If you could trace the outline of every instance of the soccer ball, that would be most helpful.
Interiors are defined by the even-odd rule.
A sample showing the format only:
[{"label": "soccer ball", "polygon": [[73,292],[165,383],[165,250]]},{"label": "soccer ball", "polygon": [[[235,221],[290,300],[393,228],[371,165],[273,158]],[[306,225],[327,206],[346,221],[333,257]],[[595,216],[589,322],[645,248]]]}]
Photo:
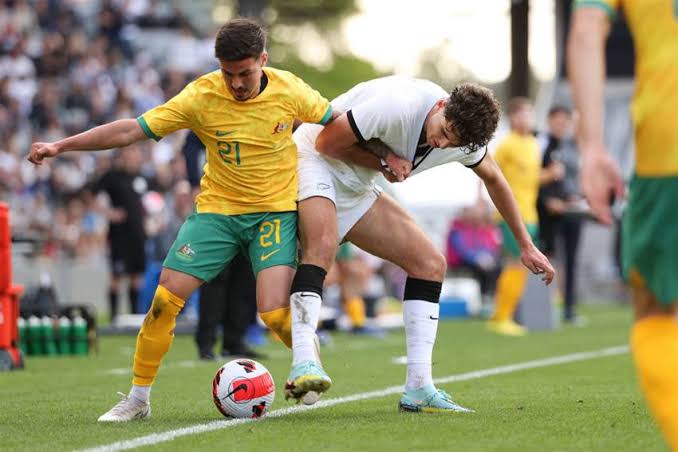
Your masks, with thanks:
[{"label": "soccer ball", "polygon": [[213,400],[218,410],[226,417],[241,418],[260,418],[273,402],[275,395],[275,386],[270,372],[261,364],[255,361],[247,359],[237,359],[224,364],[217,372],[213,380]]}]

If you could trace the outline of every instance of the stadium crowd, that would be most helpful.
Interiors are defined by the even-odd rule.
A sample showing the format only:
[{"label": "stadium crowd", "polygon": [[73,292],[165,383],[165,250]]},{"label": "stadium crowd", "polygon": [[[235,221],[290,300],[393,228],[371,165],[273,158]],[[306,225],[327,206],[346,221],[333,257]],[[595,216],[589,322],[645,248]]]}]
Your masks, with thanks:
[{"label": "stadium crowd", "polygon": [[[86,259],[105,252],[107,224],[111,214],[104,198],[89,189],[118,159],[115,152],[73,153],[60,157],[50,164],[37,167],[24,160],[32,142],[52,141],[116,119],[134,117],[173,96],[191,79],[215,67],[211,39],[206,39],[193,29],[182,13],[165,2],[154,0],[2,0],[0,4],[0,200],[10,204],[14,238],[36,241],[38,253],[52,257],[66,256]],[[185,192],[185,163],[181,153],[186,134],[175,134],[160,142],[146,142],[140,148],[143,163],[140,170],[144,177],[158,182],[154,187],[159,195],[146,199],[146,209],[161,214],[150,228],[151,236],[175,233],[170,226],[175,209],[163,209],[163,205],[174,205],[174,196]],[[135,43],[143,42],[139,37],[161,27],[181,36],[173,45],[174,51],[164,56],[161,64],[150,52]]]}]

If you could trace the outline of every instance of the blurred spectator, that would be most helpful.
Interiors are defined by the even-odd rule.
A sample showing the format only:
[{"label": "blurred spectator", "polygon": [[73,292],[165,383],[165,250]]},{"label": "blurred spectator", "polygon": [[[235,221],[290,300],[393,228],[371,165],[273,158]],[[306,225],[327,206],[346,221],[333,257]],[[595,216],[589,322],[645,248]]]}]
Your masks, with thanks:
[{"label": "blurred spectator", "polygon": [[129,276],[128,295],[131,313],[139,313],[138,296],[143,280],[143,276],[146,265],[145,247],[146,233],[144,226],[144,211],[141,198],[150,190],[150,181],[141,175],[142,158],[140,145],[133,145],[120,150],[113,167],[94,183],[93,192],[104,191],[110,199],[110,206],[107,211],[109,226],[108,238],[111,278],[109,293],[110,314],[113,320],[118,313],[118,294],[122,277]]},{"label": "blurred spectator", "polygon": [[479,282],[483,299],[483,306],[491,305],[491,298],[494,294],[496,283],[501,267],[501,234],[491,217],[491,213],[488,205],[482,201],[474,205],[464,208],[458,217],[453,220],[448,236],[447,245],[447,263],[450,271],[465,270],[470,271],[474,278]]},{"label": "blurred spectator", "polygon": [[30,107],[31,102],[37,90],[36,73],[34,62],[25,54],[25,41],[21,38],[15,39],[9,39],[3,42],[3,47],[8,48],[8,53],[0,58],[0,79],[7,78],[9,82],[7,89],[7,93],[11,99],[19,103],[21,112],[26,112]]},{"label": "blurred spectator", "polygon": [[[538,218],[536,206],[540,183],[541,163],[539,145],[532,133],[534,127],[535,117],[533,104],[528,98],[516,97],[509,101],[507,110],[511,131],[499,144],[495,153],[495,159],[502,171],[516,199],[520,215],[532,239],[536,240],[538,224]],[[526,328],[514,322],[513,318],[527,283],[528,269],[521,264],[521,249],[507,223],[501,219],[499,225],[502,235],[502,246],[505,261],[497,285],[495,311],[487,326],[491,330],[500,334],[515,336],[521,336],[527,333]]]},{"label": "blurred spectator", "polygon": [[209,360],[214,359],[213,348],[216,341],[216,332],[218,325],[222,327],[222,338],[221,357],[237,356],[252,358],[263,358],[260,354],[249,348],[244,341],[247,328],[256,322],[256,286],[254,274],[250,263],[241,251],[233,260],[216,278],[203,284],[200,289],[199,318],[198,325],[195,336],[200,359]]},{"label": "blurred spectator", "polygon": [[[0,199],[10,203],[13,236],[32,239],[38,243],[38,252],[49,257],[67,256],[76,259],[84,259],[107,252],[102,237],[107,226],[99,203],[83,189],[110,169],[110,155],[106,153],[61,157],[50,164],[37,167],[23,163],[31,142],[51,141],[115,119],[131,118],[175,95],[195,74],[216,66],[211,49],[170,2],[159,0],[98,0],[76,1],[34,0],[1,0],[0,5]],[[179,153],[185,136],[181,134],[174,134],[158,143],[148,143],[153,159],[144,159],[143,174],[159,181],[158,195],[170,199],[171,195],[165,191],[187,175]],[[151,50],[143,30],[153,27],[173,27],[190,55],[177,55],[169,61],[158,62]]]},{"label": "blurred spectator", "polygon": [[574,142],[572,113],[567,107],[555,106],[550,109],[548,116],[548,131],[542,142],[542,183],[538,200],[539,226],[539,235],[542,251],[550,258],[562,252],[564,260],[564,309],[563,314],[565,322],[575,322],[576,291],[577,255],[580,236],[584,200],[580,194],[578,180],[579,156]]},{"label": "blurred spectator", "polygon": [[340,299],[341,305],[349,320],[350,320],[352,332],[360,334],[366,332],[366,306],[363,297],[367,284],[372,274],[372,269],[365,264],[360,258],[353,244],[347,242],[340,245],[335,258],[335,262],[328,273],[325,283],[326,287],[336,283],[340,289]]},{"label": "blurred spectator", "polygon": [[195,133],[191,132],[187,137],[184,145],[182,151],[186,164],[187,177],[193,189],[198,189],[200,184],[200,179],[202,176],[202,169],[206,160],[204,150],[204,146]]}]

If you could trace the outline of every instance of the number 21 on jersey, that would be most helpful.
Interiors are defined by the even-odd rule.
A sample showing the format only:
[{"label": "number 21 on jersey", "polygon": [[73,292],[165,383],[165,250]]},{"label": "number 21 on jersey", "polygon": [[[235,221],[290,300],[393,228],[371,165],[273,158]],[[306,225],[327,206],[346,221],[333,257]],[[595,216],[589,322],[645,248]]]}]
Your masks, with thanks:
[{"label": "number 21 on jersey", "polygon": [[240,152],[240,143],[236,141],[232,142],[222,141],[217,141],[217,149],[219,154],[224,162],[228,164],[233,164],[232,156],[232,152],[234,151],[235,157],[235,164],[239,167],[241,163]]}]

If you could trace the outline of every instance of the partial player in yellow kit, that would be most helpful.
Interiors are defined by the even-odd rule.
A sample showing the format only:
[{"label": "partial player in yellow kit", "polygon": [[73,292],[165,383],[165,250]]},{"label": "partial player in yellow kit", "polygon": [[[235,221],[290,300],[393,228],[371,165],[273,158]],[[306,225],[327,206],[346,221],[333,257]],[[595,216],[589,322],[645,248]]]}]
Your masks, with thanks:
[{"label": "partial player in yellow kit", "polygon": [[576,0],[568,45],[568,69],[577,108],[581,116],[578,139],[583,158],[582,188],[595,215],[604,223],[612,223],[609,201],[612,195],[622,196],[624,191],[619,169],[606,150],[603,139],[603,99],[605,71],[605,41],[612,21],[619,10],[623,10],[632,34],[636,56],[636,87],[631,109],[635,135],[636,163],[629,193],[629,205],[623,220],[623,268],[633,289],[635,321],[631,334],[631,346],[642,389],[651,410],[672,449],[678,451],[678,323],[676,319],[678,296],[678,203],[678,99],[678,2],[674,0]]},{"label": "partial player in yellow kit", "polygon": [[257,23],[248,19],[233,19],[221,28],[215,41],[215,53],[221,69],[198,78],[188,85],[174,98],[134,119],[119,120],[54,143],[33,143],[28,160],[41,165],[44,159],[68,151],[119,148],[147,138],[159,139],[178,129],[192,129],[207,147],[207,161],[195,212],[183,224],[164,262],[158,287],[137,339],[133,368],[133,384],[130,394],[99,418],[99,422],[123,422],[150,416],[150,391],[162,359],[171,346],[176,319],[186,300],[203,282],[211,280],[242,250],[247,252],[257,279],[257,307],[263,319],[291,347],[289,295],[297,257],[297,148],[291,136],[294,120],[324,124],[332,117],[332,110],[328,101],[291,73],[266,67],[265,33]]},{"label": "partial player in yellow kit", "polygon": [[[507,110],[511,131],[499,144],[495,153],[495,159],[506,179],[516,200],[520,215],[531,238],[536,239],[538,228],[538,220],[536,206],[540,180],[540,153],[537,140],[532,134],[534,123],[534,108],[529,98],[517,97],[509,101]],[[507,222],[499,215],[499,225],[502,235],[502,244],[504,259],[504,265],[497,282],[495,312],[487,324],[488,329],[497,333],[512,336],[521,336],[527,334],[527,329],[513,321],[514,314],[525,289],[528,277],[528,270],[521,262],[521,245],[516,239]]]}]

